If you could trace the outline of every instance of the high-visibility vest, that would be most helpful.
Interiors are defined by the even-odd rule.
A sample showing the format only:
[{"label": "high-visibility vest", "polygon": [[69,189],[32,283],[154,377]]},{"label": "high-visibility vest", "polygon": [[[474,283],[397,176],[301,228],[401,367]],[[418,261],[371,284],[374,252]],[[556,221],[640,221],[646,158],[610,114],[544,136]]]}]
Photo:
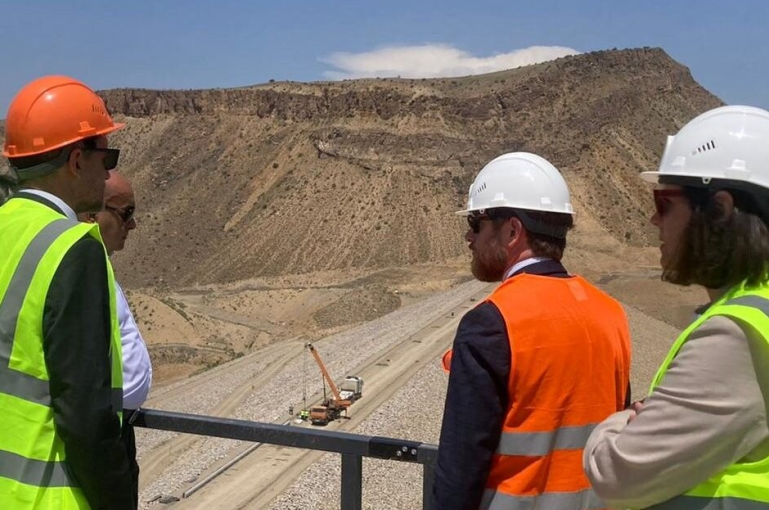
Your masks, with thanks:
[{"label": "high-visibility vest", "polygon": [[[693,508],[705,510],[769,510],[769,457],[753,462],[737,462],[718,473],[714,473],[709,479],[681,495],[652,507],[656,509],[677,510]],[[677,338],[651,384],[650,393],[661,383],[671,363],[693,331],[709,318],[715,316],[725,316],[749,325],[760,335],[765,344],[765,348],[769,349],[769,282],[759,287],[749,288],[743,284],[736,286],[715,302]],[[768,378],[769,374],[757,374],[761,377]]]},{"label": "high-visibility vest", "polygon": [[[63,442],[54,425],[49,379],[43,348],[43,316],[47,293],[56,271],[64,256],[77,241],[88,235],[102,241],[96,225],[69,220],[49,207],[26,198],[13,198],[0,207],[0,245],[2,249],[0,260],[0,509],[88,509],[89,505],[69,471]],[[111,315],[111,405],[122,421],[122,363],[120,334],[117,320],[114,279],[110,264],[107,260]]]},{"label": "high-visibility vest", "polygon": [[612,414],[624,408],[629,379],[631,351],[626,314],[619,303],[580,277],[557,278],[520,273],[502,283],[487,300],[498,308],[505,322],[511,350],[511,370],[508,385],[508,403],[499,444],[493,458],[481,505],[482,510],[519,510],[527,509],[590,510],[606,508],[591,488],[583,469],[582,456],[588,437],[595,426]]}]

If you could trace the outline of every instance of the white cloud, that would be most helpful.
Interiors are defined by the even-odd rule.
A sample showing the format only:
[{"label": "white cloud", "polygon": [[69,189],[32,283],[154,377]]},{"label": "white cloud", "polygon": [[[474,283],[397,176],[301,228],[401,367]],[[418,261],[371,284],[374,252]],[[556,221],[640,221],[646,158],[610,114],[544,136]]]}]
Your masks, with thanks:
[{"label": "white cloud", "polygon": [[319,60],[337,69],[324,72],[325,76],[330,79],[385,77],[421,78],[452,77],[487,73],[529,65],[580,53],[575,49],[557,46],[534,46],[488,57],[477,57],[448,45],[440,44],[427,44],[416,46],[394,46],[361,53],[335,53]]}]

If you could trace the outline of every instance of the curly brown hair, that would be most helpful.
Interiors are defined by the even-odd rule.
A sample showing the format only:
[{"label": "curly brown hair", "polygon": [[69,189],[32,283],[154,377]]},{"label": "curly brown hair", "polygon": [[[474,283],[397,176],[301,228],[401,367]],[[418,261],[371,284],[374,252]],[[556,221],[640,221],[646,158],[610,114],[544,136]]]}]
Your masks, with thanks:
[{"label": "curly brown hair", "polygon": [[[663,269],[662,280],[681,285],[697,284],[712,289],[728,288],[745,281],[750,287],[769,280],[769,228],[766,221],[766,207],[767,197],[736,189],[708,189],[683,187],[693,211],[692,215],[679,248],[670,267]],[[731,194],[734,204],[733,214],[727,214],[721,202],[713,199],[718,191],[725,191]]]}]

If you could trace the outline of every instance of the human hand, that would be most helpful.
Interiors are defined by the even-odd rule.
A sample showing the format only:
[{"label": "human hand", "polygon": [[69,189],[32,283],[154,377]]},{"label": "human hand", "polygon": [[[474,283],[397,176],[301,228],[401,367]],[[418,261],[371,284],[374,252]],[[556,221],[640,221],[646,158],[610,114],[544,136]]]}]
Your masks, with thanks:
[{"label": "human hand", "polygon": [[630,407],[628,408],[631,412],[628,418],[627,422],[628,424],[633,421],[644,406],[644,400],[640,400],[632,403]]}]

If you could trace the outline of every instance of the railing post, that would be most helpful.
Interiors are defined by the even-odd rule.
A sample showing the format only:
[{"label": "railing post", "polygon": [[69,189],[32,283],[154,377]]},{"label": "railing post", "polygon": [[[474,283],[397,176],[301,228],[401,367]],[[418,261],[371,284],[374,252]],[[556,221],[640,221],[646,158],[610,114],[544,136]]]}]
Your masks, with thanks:
[{"label": "railing post", "polygon": [[423,510],[437,510],[432,508],[432,497],[434,478],[434,466],[430,464],[423,464],[423,504],[422,506]]},{"label": "railing post", "polygon": [[344,453],[342,456],[341,481],[341,510],[362,510],[362,459],[361,455]]}]

